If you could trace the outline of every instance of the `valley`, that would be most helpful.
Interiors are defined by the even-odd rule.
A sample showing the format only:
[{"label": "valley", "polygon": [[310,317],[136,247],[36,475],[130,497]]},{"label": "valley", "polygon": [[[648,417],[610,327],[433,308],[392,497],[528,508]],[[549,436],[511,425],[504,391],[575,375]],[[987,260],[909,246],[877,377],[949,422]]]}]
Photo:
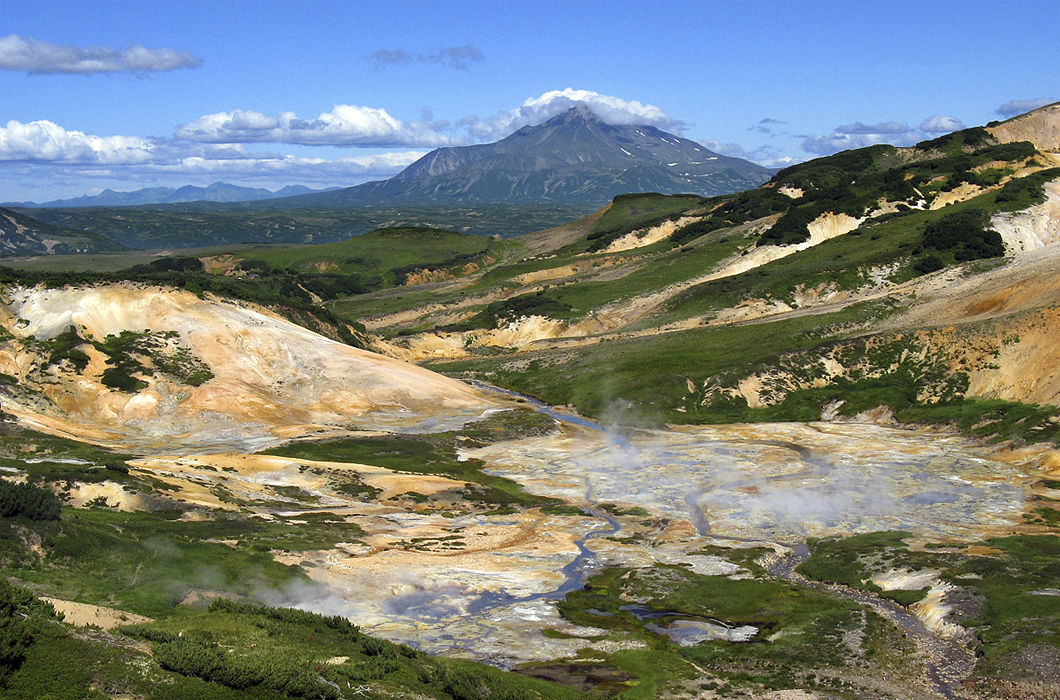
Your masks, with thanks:
[{"label": "valley", "polygon": [[[906,148],[872,146],[787,167],[757,189],[714,195],[621,194],[590,216],[513,238],[399,225],[320,245],[215,244],[207,249],[5,259],[0,275],[0,469],[3,479],[0,551],[15,649],[1,681],[12,696],[206,697],[601,698],[1051,698],[1057,694],[1060,434],[1060,245],[1060,164],[1054,104],[997,125],[960,131]],[[66,677],[43,678],[65,657],[76,659]]]}]

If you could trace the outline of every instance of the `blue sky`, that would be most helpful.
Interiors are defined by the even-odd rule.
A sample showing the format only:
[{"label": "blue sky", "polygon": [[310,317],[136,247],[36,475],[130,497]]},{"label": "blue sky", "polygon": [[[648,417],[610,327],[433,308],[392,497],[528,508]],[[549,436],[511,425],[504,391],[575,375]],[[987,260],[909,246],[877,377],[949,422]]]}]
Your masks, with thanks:
[{"label": "blue sky", "polygon": [[204,184],[218,180],[273,189],[286,184],[344,186],[387,177],[433,147],[495,140],[524,124],[539,122],[581,98],[613,121],[652,123],[725,153],[773,166],[880,141],[906,145],[960,126],[979,125],[1060,97],[1060,52],[1054,34],[1060,23],[1060,2],[1049,1],[877,2],[613,2],[460,2],[266,0],[100,1],[0,0],[0,201],[49,199],[96,191],[161,185]]}]

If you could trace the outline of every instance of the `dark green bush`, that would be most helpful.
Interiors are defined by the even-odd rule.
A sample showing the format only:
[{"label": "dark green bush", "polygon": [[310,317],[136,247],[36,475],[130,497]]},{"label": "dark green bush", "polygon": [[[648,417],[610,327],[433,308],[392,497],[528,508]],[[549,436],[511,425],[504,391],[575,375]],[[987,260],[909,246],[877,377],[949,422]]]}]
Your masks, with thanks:
[{"label": "dark green bush", "polygon": [[10,517],[23,516],[36,521],[59,520],[62,503],[56,494],[50,490],[27,483],[14,484],[5,480],[0,480],[0,517]]},{"label": "dark green bush", "polygon": [[1021,209],[1044,202],[1046,197],[1044,188],[1044,184],[1049,181],[1060,177],[1060,167],[1037,172],[1028,176],[1011,180],[998,192],[995,198],[996,203],[1002,205],[1002,209],[1011,210]]},{"label": "dark green bush", "polygon": [[308,626],[312,628],[334,630],[351,639],[361,639],[361,634],[358,627],[347,619],[341,616],[324,616],[319,614],[293,608],[279,608],[250,603],[242,603],[222,598],[211,601],[209,608],[210,612],[220,612],[232,614],[255,615],[264,617],[287,623]]},{"label": "dark green bush", "polygon": [[70,325],[64,332],[49,340],[37,341],[42,349],[48,353],[48,365],[58,365],[65,360],[71,362],[79,372],[86,368],[89,361],[89,356],[78,348],[87,341],[81,338],[75,326]]},{"label": "dark green bush", "polygon": [[762,234],[759,240],[759,245],[785,245],[801,243],[809,238],[808,224],[815,220],[820,214],[816,207],[797,207],[791,209],[785,214],[768,230]]},{"label": "dark green bush", "polygon": [[572,311],[572,306],[550,297],[544,289],[535,293],[520,295],[504,300],[491,303],[486,308],[464,323],[450,328],[454,330],[469,330],[479,328],[494,329],[509,321],[523,317],[535,315],[555,317],[563,315]]},{"label": "dark green bush", "polygon": [[925,274],[939,270],[945,267],[944,261],[936,254],[928,254],[917,260],[913,267],[919,274]]},{"label": "dark green bush", "polygon": [[259,687],[271,689],[292,697],[315,698],[337,698],[338,694],[332,686],[324,684],[309,670],[290,660],[278,658],[243,657],[228,654],[218,646],[181,637],[176,637],[165,641],[155,642],[154,656],[162,668],[184,675],[218,683],[237,690],[243,690]]},{"label": "dark green bush", "polygon": [[27,590],[14,586],[0,577],[0,688],[3,687],[4,680],[21,666],[27,651],[34,643],[34,635],[30,620],[31,616],[46,619],[61,619],[52,606],[38,599]]},{"label": "dark green bush", "polygon": [[988,144],[995,139],[983,127],[973,127],[941,136],[934,139],[926,140],[916,144],[915,148],[920,151],[937,150],[953,151],[967,147],[974,148]]},{"label": "dark green bush", "polygon": [[1004,246],[1000,234],[988,228],[990,214],[980,209],[967,209],[944,215],[926,226],[922,241],[924,247],[940,251],[950,251],[958,261],[1004,256]]}]

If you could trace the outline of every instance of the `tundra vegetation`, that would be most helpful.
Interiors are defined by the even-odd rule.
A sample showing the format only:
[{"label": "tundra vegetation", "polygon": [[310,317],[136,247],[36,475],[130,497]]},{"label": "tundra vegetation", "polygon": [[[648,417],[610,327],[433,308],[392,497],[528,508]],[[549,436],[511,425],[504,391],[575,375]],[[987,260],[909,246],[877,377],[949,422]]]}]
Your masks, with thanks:
[{"label": "tundra vegetation", "polygon": [[[168,257],[139,253],[15,261],[0,271],[3,288],[98,284],[161,285],[265,307],[341,341],[409,358],[452,376],[481,379],[608,422],[640,426],[850,418],[880,410],[899,422],[939,425],[1012,449],[1056,443],[1060,420],[1054,402],[977,389],[1002,370],[1002,364],[1046,349],[1039,339],[1056,336],[1056,300],[1024,283],[1021,307],[953,298],[954,319],[908,322],[918,307],[969,280],[988,279],[1011,263],[997,220],[1045,203],[1060,171],[1029,142],[1001,143],[985,129],[967,129],[903,149],[877,145],[782,169],[763,188],[717,197],[649,193],[618,196],[606,210],[557,228],[508,239],[469,235],[466,230],[507,234],[513,225],[453,208],[448,230],[400,225],[321,245],[221,245]],[[274,518],[255,517],[256,504],[217,485],[212,495],[231,508],[203,514],[177,501],[172,484],[135,467],[137,456],[0,422],[0,469],[22,482],[0,481],[0,682],[4,697],[304,697],[563,698],[748,697],[798,687],[828,698],[897,697],[930,692],[914,642],[875,610],[773,573],[778,554],[767,548],[704,544],[701,555],[721,558],[740,572],[712,576],[663,562],[598,570],[558,604],[565,621],[597,630],[599,644],[577,656],[504,671],[468,661],[435,657],[372,637],[343,618],[284,608],[288,591],[313,584],[291,555],[344,545],[367,547],[364,531],[293,486],[273,488]],[[840,585],[914,610],[932,599],[931,586],[886,589],[875,582],[898,571],[933,572],[978,662],[960,690],[978,697],[1049,697],[1060,653],[1058,481],[1028,476],[1025,521],[1010,535],[977,542],[925,541],[904,531],[815,539],[798,573],[810,581]],[[498,413],[454,431],[296,440],[266,450],[272,456],[372,466],[466,482],[460,493],[390,495],[351,475],[335,488],[368,504],[412,502],[423,512],[584,517],[583,507],[534,493],[460,453],[477,446],[550,434],[553,420],[527,410]],[[0,343],[38,356],[41,381],[57,368],[84,370],[98,352],[105,386],[129,394],[158,372],[190,386],[209,385],[211,370],[167,335],[138,330],[92,339],[73,326],[49,339],[2,337]],[[162,246],[187,234],[173,219],[228,226],[225,240],[240,241],[239,213],[144,207],[130,211],[125,236],[141,226]],[[64,622],[42,596],[110,607],[151,621],[87,631]],[[714,639],[682,647],[659,629],[676,620],[756,629],[746,643]],[[647,540],[680,525],[629,504],[603,504],[602,512],[642,523],[628,541]],[[52,211],[53,224],[111,234],[119,219],[105,211]],[[84,485],[116,485],[151,506],[124,510],[107,494],[73,505]],[[311,226],[307,214],[246,213],[269,218],[268,228]],[[444,556],[450,543],[424,536],[406,548]],[[307,241],[345,238],[337,221],[328,218]],[[850,229],[815,236],[816,225],[843,217]],[[0,374],[3,394],[19,391],[17,378]],[[617,240],[645,243],[608,252]],[[303,505],[296,516],[279,506]]]}]

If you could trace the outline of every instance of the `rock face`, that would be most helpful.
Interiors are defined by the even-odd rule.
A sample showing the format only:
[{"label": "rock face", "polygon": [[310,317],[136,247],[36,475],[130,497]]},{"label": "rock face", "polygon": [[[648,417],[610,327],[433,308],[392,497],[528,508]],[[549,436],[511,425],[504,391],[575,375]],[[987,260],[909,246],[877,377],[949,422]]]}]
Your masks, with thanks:
[{"label": "rock face", "polygon": [[1018,116],[986,129],[1002,143],[1021,141],[1029,141],[1042,151],[1060,151],[1060,101]]},{"label": "rock face", "polygon": [[[0,370],[47,398],[49,405],[5,402],[5,408],[24,412],[23,418],[61,432],[94,434],[96,440],[130,442],[144,446],[166,444],[178,450],[198,451],[236,445],[247,447],[321,431],[344,429],[432,430],[461,424],[495,405],[466,385],[419,367],[335,342],[281,319],[232,304],[203,300],[188,292],[112,285],[80,289],[16,290],[2,322],[15,337],[0,345]],[[147,386],[133,392],[116,390],[102,382],[107,360],[88,340],[102,341],[125,331],[141,334],[167,334],[177,356],[183,353],[208,367],[214,377],[198,386],[187,385],[164,372],[134,372]],[[85,341],[79,349],[89,357],[87,367],[80,372],[67,361],[52,363],[34,343],[54,339],[72,326]],[[140,360],[147,368],[159,359],[147,357]]]},{"label": "rock face", "polygon": [[296,198],[298,202],[358,205],[468,203],[558,203],[602,205],[621,193],[650,191],[717,195],[759,186],[771,176],[769,171],[748,161],[719,155],[696,143],[652,127],[606,124],[585,106],[580,105],[539,125],[525,127],[496,143],[436,149],[387,181],[366,183],[342,191]]},{"label": "rock face", "polygon": [[1014,213],[998,213],[991,218],[991,227],[1000,234],[1009,253],[1020,253],[1044,247],[1060,240],[1060,178],[1045,184],[1046,201],[1042,203]]}]

